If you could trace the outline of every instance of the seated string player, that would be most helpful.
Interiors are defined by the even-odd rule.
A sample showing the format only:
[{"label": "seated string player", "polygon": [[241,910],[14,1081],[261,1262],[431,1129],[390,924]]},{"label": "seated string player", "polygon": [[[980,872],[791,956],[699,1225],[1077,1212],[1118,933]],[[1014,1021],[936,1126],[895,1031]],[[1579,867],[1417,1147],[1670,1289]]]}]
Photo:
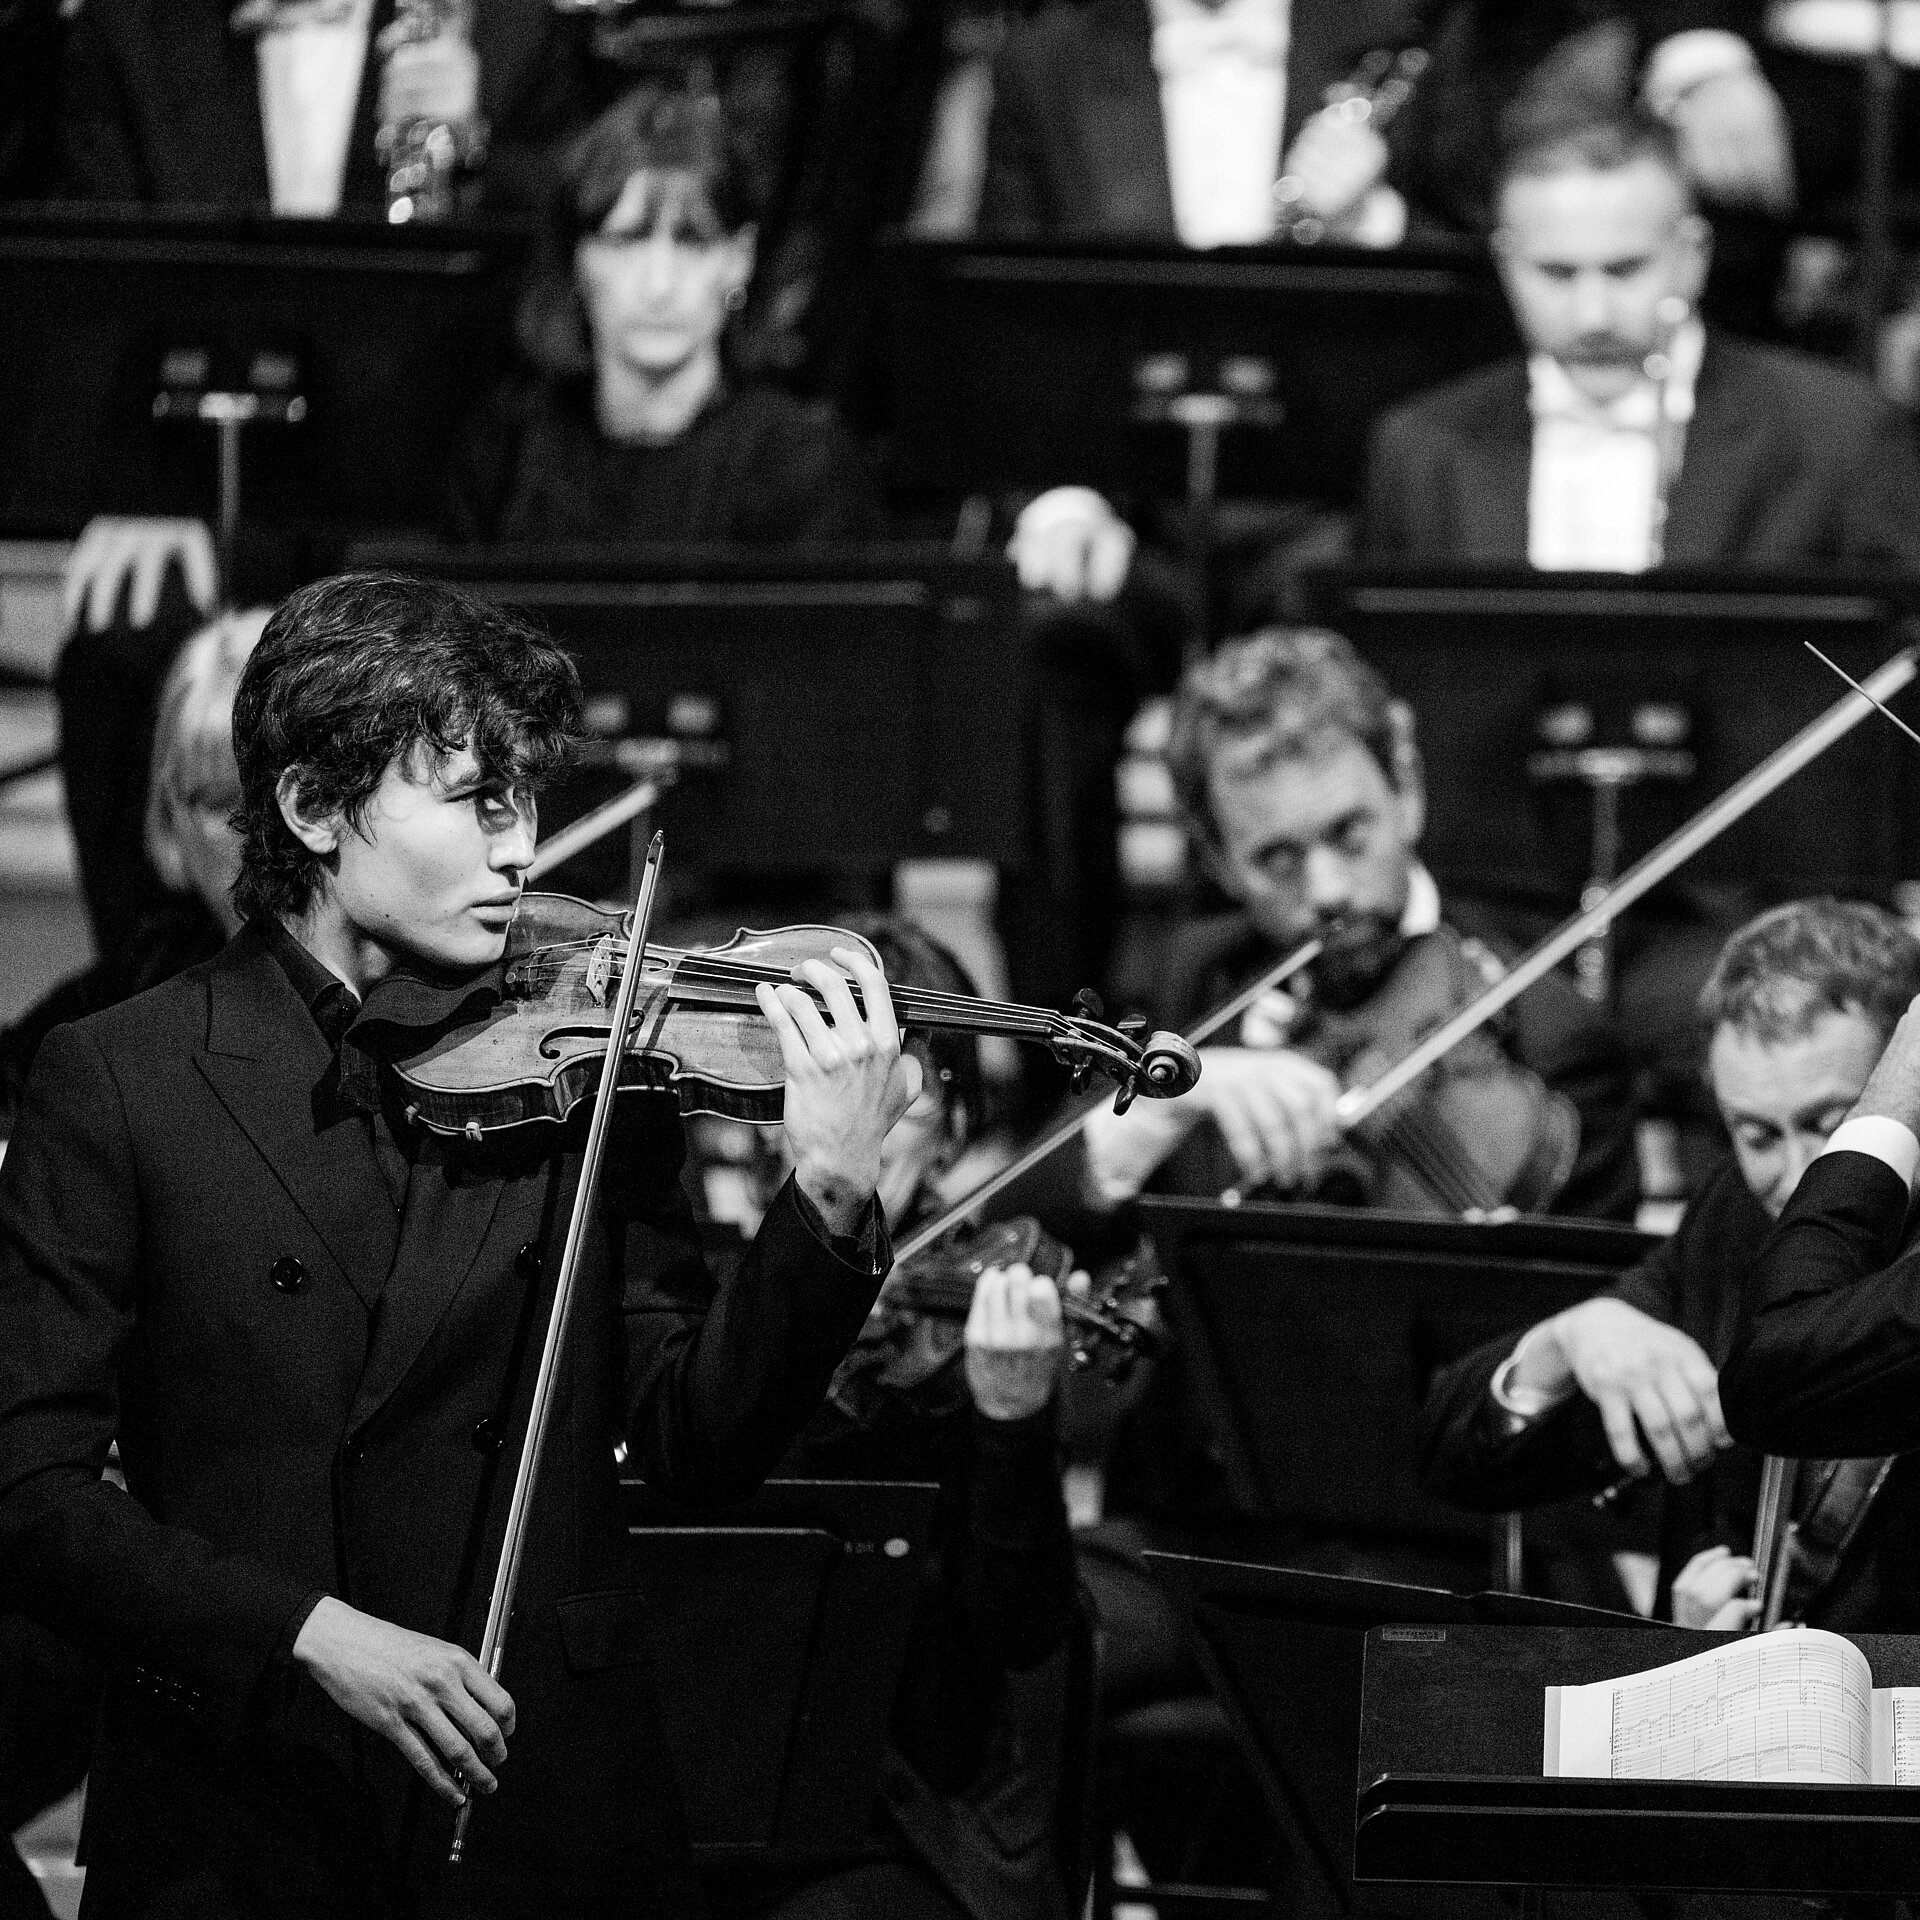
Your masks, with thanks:
[{"label": "seated string player", "polygon": [[[584,1149],[592,1101],[563,1120],[441,1134],[424,1129],[399,1064],[492,1001],[536,838],[536,791],[578,734],[579,677],[565,653],[503,611],[401,575],[361,573],[302,588],[275,611],[234,696],[243,929],[213,961],[47,1036],[0,1179],[0,1603],[73,1640],[106,1670],[86,1823],[89,1911],[105,1915],[699,1914],[701,1906],[635,1608],[618,1603],[626,1552],[613,1441],[670,1497],[713,1503],[753,1489],[820,1403],[891,1262],[876,1195],[881,1141],[921,1090],[919,1062],[902,1060],[883,973],[862,953],[849,960],[864,1012],[835,968],[810,960],[796,982],[755,988],[784,1063],[784,1126],[794,1166],[734,1275],[715,1287],[679,1179],[685,1151],[676,1101],[638,1087],[617,1096],[523,1552],[512,1638],[498,1679],[476,1660]],[[480,1794],[460,1867],[447,1862],[456,1809]],[[126,1491],[100,1479],[117,1440]]]},{"label": "seated string player", "polygon": [[1464,376],[1387,414],[1373,431],[1362,521],[1368,557],[1635,573],[1657,566],[1837,567],[1908,570],[1920,563],[1920,464],[1911,421],[1857,375],[1802,354],[1747,343],[1703,322],[1697,311],[1713,237],[1695,204],[1670,126],[1646,113],[1572,113],[1542,117],[1506,155],[1497,178],[1495,260],[1528,354]]},{"label": "seated string player", "polygon": [[[1322,955],[1301,979],[1255,1003],[1235,1029],[1204,1048],[1201,1082],[1181,1098],[1094,1115],[1077,1152],[1084,1201],[1107,1211],[1146,1188],[1215,1197],[1224,1191],[1340,1196],[1461,1213],[1459,1199],[1434,1187],[1386,1141],[1378,1151],[1342,1137],[1334,1111],[1348,1074],[1368,1078],[1412,1044],[1394,1045],[1395,1013],[1414,971],[1428,975],[1436,1003],[1453,1012],[1502,975],[1501,944],[1468,902],[1445,902],[1419,856],[1425,801],[1413,716],[1343,638],[1325,631],[1273,629],[1231,642],[1186,675],[1177,699],[1169,759],[1193,851],[1237,906],[1179,931],[1157,970],[1155,1023],[1181,1030],[1310,938],[1323,942]],[[1566,1128],[1557,1181],[1529,1204],[1561,1212],[1630,1219],[1637,1201],[1627,1067],[1607,1021],[1560,975],[1547,975],[1476,1039],[1473,1073],[1510,1073],[1502,1084],[1516,1104],[1532,1096],[1546,1125]]]},{"label": "seated string player", "polygon": [[[985,1268],[973,1282],[956,1358],[918,1387],[882,1381],[892,1343],[864,1339],[842,1365],[826,1402],[785,1454],[779,1473],[798,1478],[934,1480],[942,1488],[931,1551],[912,1622],[871,1838],[860,1857],[777,1870],[711,1868],[704,1879],[717,1915],[838,1915],[956,1920],[964,1914],[1043,1920],[1067,1911],[1077,1890],[1062,1883],[1057,1817],[1068,1754],[1069,1645],[1077,1613],[1074,1561],[1062,1491],[1055,1411],[1064,1355],[1061,1303],[1055,1280],[1022,1264]],[[889,1224],[900,1234],[939,1209],[935,1183],[978,1127],[984,1097],[977,1041],[971,1034],[907,1030],[902,1045],[922,1063],[922,1092],[883,1144],[878,1193]],[[850,923],[879,951],[890,982],[971,996],[975,986],[956,959],[907,919],[875,916]],[[755,1134],[749,1156],[706,1166],[746,1180],[762,1205],[785,1175],[779,1136]]]},{"label": "seated string player", "polygon": [[[1732,1139],[1733,1154],[1690,1204],[1676,1236],[1607,1290],[1512,1339],[1497,1340],[1454,1363],[1434,1380],[1423,1416],[1423,1481],[1437,1496],[1499,1512],[1601,1491],[1628,1478],[1659,1490],[1659,1559],[1652,1611],[1685,1626],[1730,1630],[1748,1626],[1759,1608],[1752,1556],[1761,1474],[1759,1453],[1730,1439],[1716,1369],[1727,1361],[1737,1322],[1758,1304],[1756,1266],[1770,1232],[1804,1182],[1845,1170],[1854,1133],[1840,1131],[1920,982],[1920,945],[1891,915],[1871,905],[1817,899],[1775,908],[1728,940],[1700,1001],[1710,1087]],[[1843,1629],[1910,1631],[1920,1619],[1920,1593],[1910,1579],[1920,1479],[1901,1461],[1873,1493],[1833,1491],[1819,1524],[1847,1546],[1828,1576],[1788,1590],[1788,1615]],[[1826,1435],[1818,1450],[1860,1454],[1880,1443]],[[1799,1519],[1829,1478],[1804,1466]],[[1867,1159],[1868,1179],[1886,1171]],[[1752,1439],[1770,1438],[1764,1419]]]}]

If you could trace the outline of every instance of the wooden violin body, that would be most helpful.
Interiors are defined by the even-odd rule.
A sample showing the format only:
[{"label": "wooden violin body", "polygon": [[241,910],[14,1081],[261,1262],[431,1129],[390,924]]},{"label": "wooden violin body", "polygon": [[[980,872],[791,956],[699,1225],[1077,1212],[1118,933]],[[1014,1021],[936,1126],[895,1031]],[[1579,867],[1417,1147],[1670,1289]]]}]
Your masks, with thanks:
[{"label": "wooden violin body", "polygon": [[[447,1033],[398,1066],[416,1123],[441,1133],[473,1135],[541,1120],[563,1120],[599,1083],[624,955],[626,917],[556,893],[524,894],[507,946],[502,996],[483,1018]],[[723,946],[701,952],[648,945],[620,1087],[670,1089],[684,1110],[762,1125],[779,1124],[784,1098],[784,1064],[776,1035],[758,1008],[756,984],[787,982],[803,960],[827,961],[835,947],[874,952],[868,943],[843,929],[807,924],[759,933],[742,930]],[[1175,1036],[1157,1035],[1143,1043],[1090,1019],[896,987],[892,994],[900,1024],[1007,1034],[1044,1044],[1079,1069],[1105,1071],[1120,1081],[1122,1101],[1138,1091],[1155,1097],[1185,1090],[1199,1075],[1197,1055]]]},{"label": "wooden violin body", "polygon": [[[1571,1174],[1579,1143],[1579,1118],[1573,1104],[1508,1054],[1484,1027],[1468,1036],[1417,1081],[1349,1130],[1346,1169],[1357,1173],[1370,1206],[1415,1213],[1485,1214],[1505,1207],[1524,1214],[1549,1207]],[[1497,974],[1497,963],[1484,948],[1444,926],[1407,942],[1389,973],[1363,1005],[1349,1011],[1313,1008],[1290,1043],[1330,1068],[1350,1087],[1366,1087],[1482,993]]]}]

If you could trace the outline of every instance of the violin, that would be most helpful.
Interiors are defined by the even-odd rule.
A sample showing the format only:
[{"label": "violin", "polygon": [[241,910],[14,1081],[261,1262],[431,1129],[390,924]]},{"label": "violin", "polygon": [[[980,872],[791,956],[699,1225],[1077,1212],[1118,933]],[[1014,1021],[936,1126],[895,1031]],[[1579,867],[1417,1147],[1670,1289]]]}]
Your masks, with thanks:
[{"label": "violin", "polygon": [[1765,1463],[1755,1534],[1756,1591],[1762,1603],[1753,1628],[1763,1632],[1783,1623],[1799,1623],[1833,1587],[1842,1565],[1897,1461],[1893,1456],[1797,1461],[1768,1455]]},{"label": "violin", "polygon": [[[1579,1145],[1579,1117],[1573,1103],[1507,1054],[1485,1025],[1468,1035],[1424,1076],[1349,1127],[1332,1171],[1356,1179],[1367,1205],[1404,1212],[1479,1217],[1502,1209],[1537,1213],[1552,1204],[1572,1171]],[[1500,978],[1499,962],[1480,944],[1444,926],[1406,942],[1383,979],[1361,1005],[1347,1010],[1315,1005],[1309,991],[1287,1044],[1332,1070],[1349,1088],[1364,1089]]]},{"label": "violin", "polygon": [[870,1425],[883,1405],[901,1402],[926,1416],[952,1412],[965,1400],[965,1329],[977,1281],[989,1269],[1025,1265],[1037,1276],[1052,1279],[1059,1291],[1069,1364],[1077,1371],[1095,1371],[1112,1385],[1123,1384],[1137,1363],[1160,1351],[1161,1323],[1155,1299],[1166,1284],[1149,1247],[1104,1270],[1087,1294],[1068,1292],[1074,1255],[1029,1216],[1017,1216],[952,1236],[891,1271],[854,1346],[836,1370],[828,1399],[859,1426]]},{"label": "violin", "polygon": [[[488,1132],[541,1120],[563,1120],[600,1085],[632,918],[559,893],[524,893],[506,948],[500,996],[482,1015],[441,1034],[396,1069],[407,1091],[409,1120],[436,1132],[479,1138]],[[646,942],[628,1042],[621,1056],[620,1089],[669,1090],[685,1111],[773,1126],[781,1120],[785,1071],[777,1037],[757,1006],[757,984],[795,984],[793,969],[808,958],[832,962],[834,946],[874,952],[865,940],[843,929],[808,924],[760,932],[741,930],[720,947],[701,951]],[[1120,1109],[1138,1095],[1163,1099],[1189,1090],[1199,1078],[1199,1055],[1176,1035],[1111,1026],[1089,1016],[895,985],[889,990],[900,1025],[1002,1035],[1047,1047],[1084,1086],[1096,1071],[1113,1080]]]}]

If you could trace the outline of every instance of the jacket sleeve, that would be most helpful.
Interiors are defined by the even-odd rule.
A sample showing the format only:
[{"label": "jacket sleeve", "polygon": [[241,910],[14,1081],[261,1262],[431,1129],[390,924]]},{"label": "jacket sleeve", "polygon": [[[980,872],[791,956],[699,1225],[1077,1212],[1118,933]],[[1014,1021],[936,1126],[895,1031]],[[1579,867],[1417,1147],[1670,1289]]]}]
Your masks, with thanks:
[{"label": "jacket sleeve", "polygon": [[137,1500],[100,1476],[120,1423],[124,1385],[148,1364],[138,1329],[141,1229],[136,1165],[120,1093],[106,1060],[84,1025],[51,1033],[29,1080],[24,1110],[0,1175],[0,1440],[0,1600],[65,1636],[188,1719],[216,1732],[235,1732],[260,1705],[256,1692],[317,1596],[262,1563],[220,1551],[197,1534],[156,1523]]},{"label": "jacket sleeve", "polygon": [[1049,237],[1054,224],[1047,207],[1044,178],[1044,119],[1038,110],[1018,27],[1013,41],[995,61],[978,226],[979,234],[990,239],[1028,239]]},{"label": "jacket sleeve", "polygon": [[[1436,1374],[1422,1407],[1419,1434],[1421,1484],[1431,1494],[1469,1509],[1505,1513],[1601,1490],[1619,1477],[1603,1424],[1593,1403],[1578,1393],[1517,1429],[1491,1396],[1493,1376],[1518,1343],[1518,1334],[1491,1341]],[[1667,1324],[1678,1324],[1679,1284],[1690,1250],[1687,1224],[1600,1297],[1614,1297]]]},{"label": "jacket sleeve", "polygon": [[650,1484],[688,1504],[722,1503],[759,1486],[825,1396],[835,1368],[859,1332],[892,1260],[877,1204],[871,1262],[856,1258],[856,1248],[828,1244],[806,1217],[791,1178],[780,1191],[747,1253],[725,1285],[716,1289],[702,1255],[698,1226],[679,1178],[686,1149],[678,1113],[666,1100],[627,1100],[618,1109],[620,1130],[611,1142],[607,1200],[623,1239],[623,1323],[625,1338],[625,1427],[634,1463]]},{"label": "jacket sleeve", "polygon": [[1841,1151],[1814,1160],[1761,1252],[1720,1384],[1723,1410],[1734,1438],[1766,1451],[1802,1457],[1854,1457],[1901,1452],[1920,1446],[1920,1249],[1900,1252],[1910,1198],[1900,1176],[1870,1155]]},{"label": "jacket sleeve", "polygon": [[997,1421],[971,1410],[972,1458],[968,1486],[968,1557],[964,1599],[974,1643],[984,1672],[1024,1671],[1041,1663],[1066,1641],[1076,1607],[1075,1565],[1059,1471],[1052,1406],[1021,1421]]}]

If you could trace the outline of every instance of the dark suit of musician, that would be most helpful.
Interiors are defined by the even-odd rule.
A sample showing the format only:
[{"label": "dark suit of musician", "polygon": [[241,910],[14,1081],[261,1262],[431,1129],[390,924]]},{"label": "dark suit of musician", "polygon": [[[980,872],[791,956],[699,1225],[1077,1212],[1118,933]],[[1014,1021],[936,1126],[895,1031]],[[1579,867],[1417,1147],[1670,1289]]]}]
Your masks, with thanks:
[{"label": "dark suit of musician", "polygon": [[[1514,1339],[1504,1336],[1463,1357],[1435,1377],[1422,1410],[1422,1483],[1437,1497],[1489,1512],[1511,1511],[1599,1492],[1620,1478],[1594,1401],[1578,1393],[1521,1426],[1509,1418],[1491,1396],[1493,1378],[1514,1349]],[[1773,1222],[1733,1162],[1727,1162],[1692,1202],[1678,1232],[1604,1293],[1688,1334],[1717,1366],[1725,1363],[1753,1269]],[[1920,1478],[1904,1463],[1884,1487],[1842,1578],[1808,1610],[1809,1623],[1844,1631],[1912,1631],[1920,1620],[1920,1592],[1908,1578],[1920,1525]],[[1761,1455],[1745,1446],[1733,1448],[1684,1485],[1662,1485],[1655,1618],[1669,1618],[1673,1582],[1696,1552],[1721,1543],[1742,1554],[1751,1550],[1761,1478]]]},{"label": "dark suit of musician", "polygon": [[[1054,5],[1013,30],[996,64],[980,225],[982,233],[1005,238],[1108,237],[1172,241],[1177,237],[1160,82],[1153,61],[1153,23],[1146,0],[1094,0],[1087,6]],[[1416,0],[1367,0],[1342,8],[1322,0],[1293,0],[1285,58],[1284,127],[1272,174],[1306,119],[1320,108],[1326,88],[1348,76],[1368,51],[1415,43],[1423,10]]]},{"label": "dark suit of musician", "polygon": [[[1920,563],[1920,469],[1911,422],[1856,375],[1799,354],[1758,346],[1710,329],[1666,522],[1665,562],[1672,566],[1791,567],[1798,564],[1907,569]],[[1516,358],[1465,376],[1388,413],[1375,428],[1369,459],[1363,525],[1364,552],[1379,559],[1523,565],[1529,552],[1529,491],[1534,439],[1526,362]]]},{"label": "dark suit of musician", "polygon": [[[73,22],[65,59],[61,120],[66,191],[87,199],[203,206],[265,206],[270,198],[254,36],[229,24],[234,7],[215,0],[88,0]],[[476,0],[470,34],[480,69],[480,108],[493,127],[485,176],[488,202],[533,208],[544,190],[541,151],[585,123],[578,58],[565,22],[535,0]],[[375,0],[347,152],[341,206],[384,210],[384,174],[374,147],[380,70],[379,35],[394,16],[393,0]]]},{"label": "dark suit of musician", "polygon": [[[0,1186],[0,1596],[94,1652],[111,1673],[92,1766],[89,1913],[373,1914],[405,1910],[501,1913],[682,1911],[693,1897],[673,1783],[659,1750],[640,1601],[624,1591],[613,1420],[649,1482],[702,1501],[752,1487],[813,1408],[872,1300],[878,1276],[827,1247],[784,1188],[736,1279],[714,1292],[678,1180],[683,1148],[676,1109],[658,1095],[623,1096],[572,1323],[503,1674],[520,1716],[499,1792],[476,1805],[460,1883],[444,1878],[451,1817],[392,1749],[342,1713],[288,1654],[322,1594],[424,1633],[477,1647],[578,1167],[586,1113],[465,1142],[372,1127],[343,1101],[321,1011],[330,975],[287,935],[253,925],[211,963],[48,1038]],[[117,1436],[128,1493],[99,1478]],[[401,1133],[415,1140],[405,1171],[391,1163]]]}]

